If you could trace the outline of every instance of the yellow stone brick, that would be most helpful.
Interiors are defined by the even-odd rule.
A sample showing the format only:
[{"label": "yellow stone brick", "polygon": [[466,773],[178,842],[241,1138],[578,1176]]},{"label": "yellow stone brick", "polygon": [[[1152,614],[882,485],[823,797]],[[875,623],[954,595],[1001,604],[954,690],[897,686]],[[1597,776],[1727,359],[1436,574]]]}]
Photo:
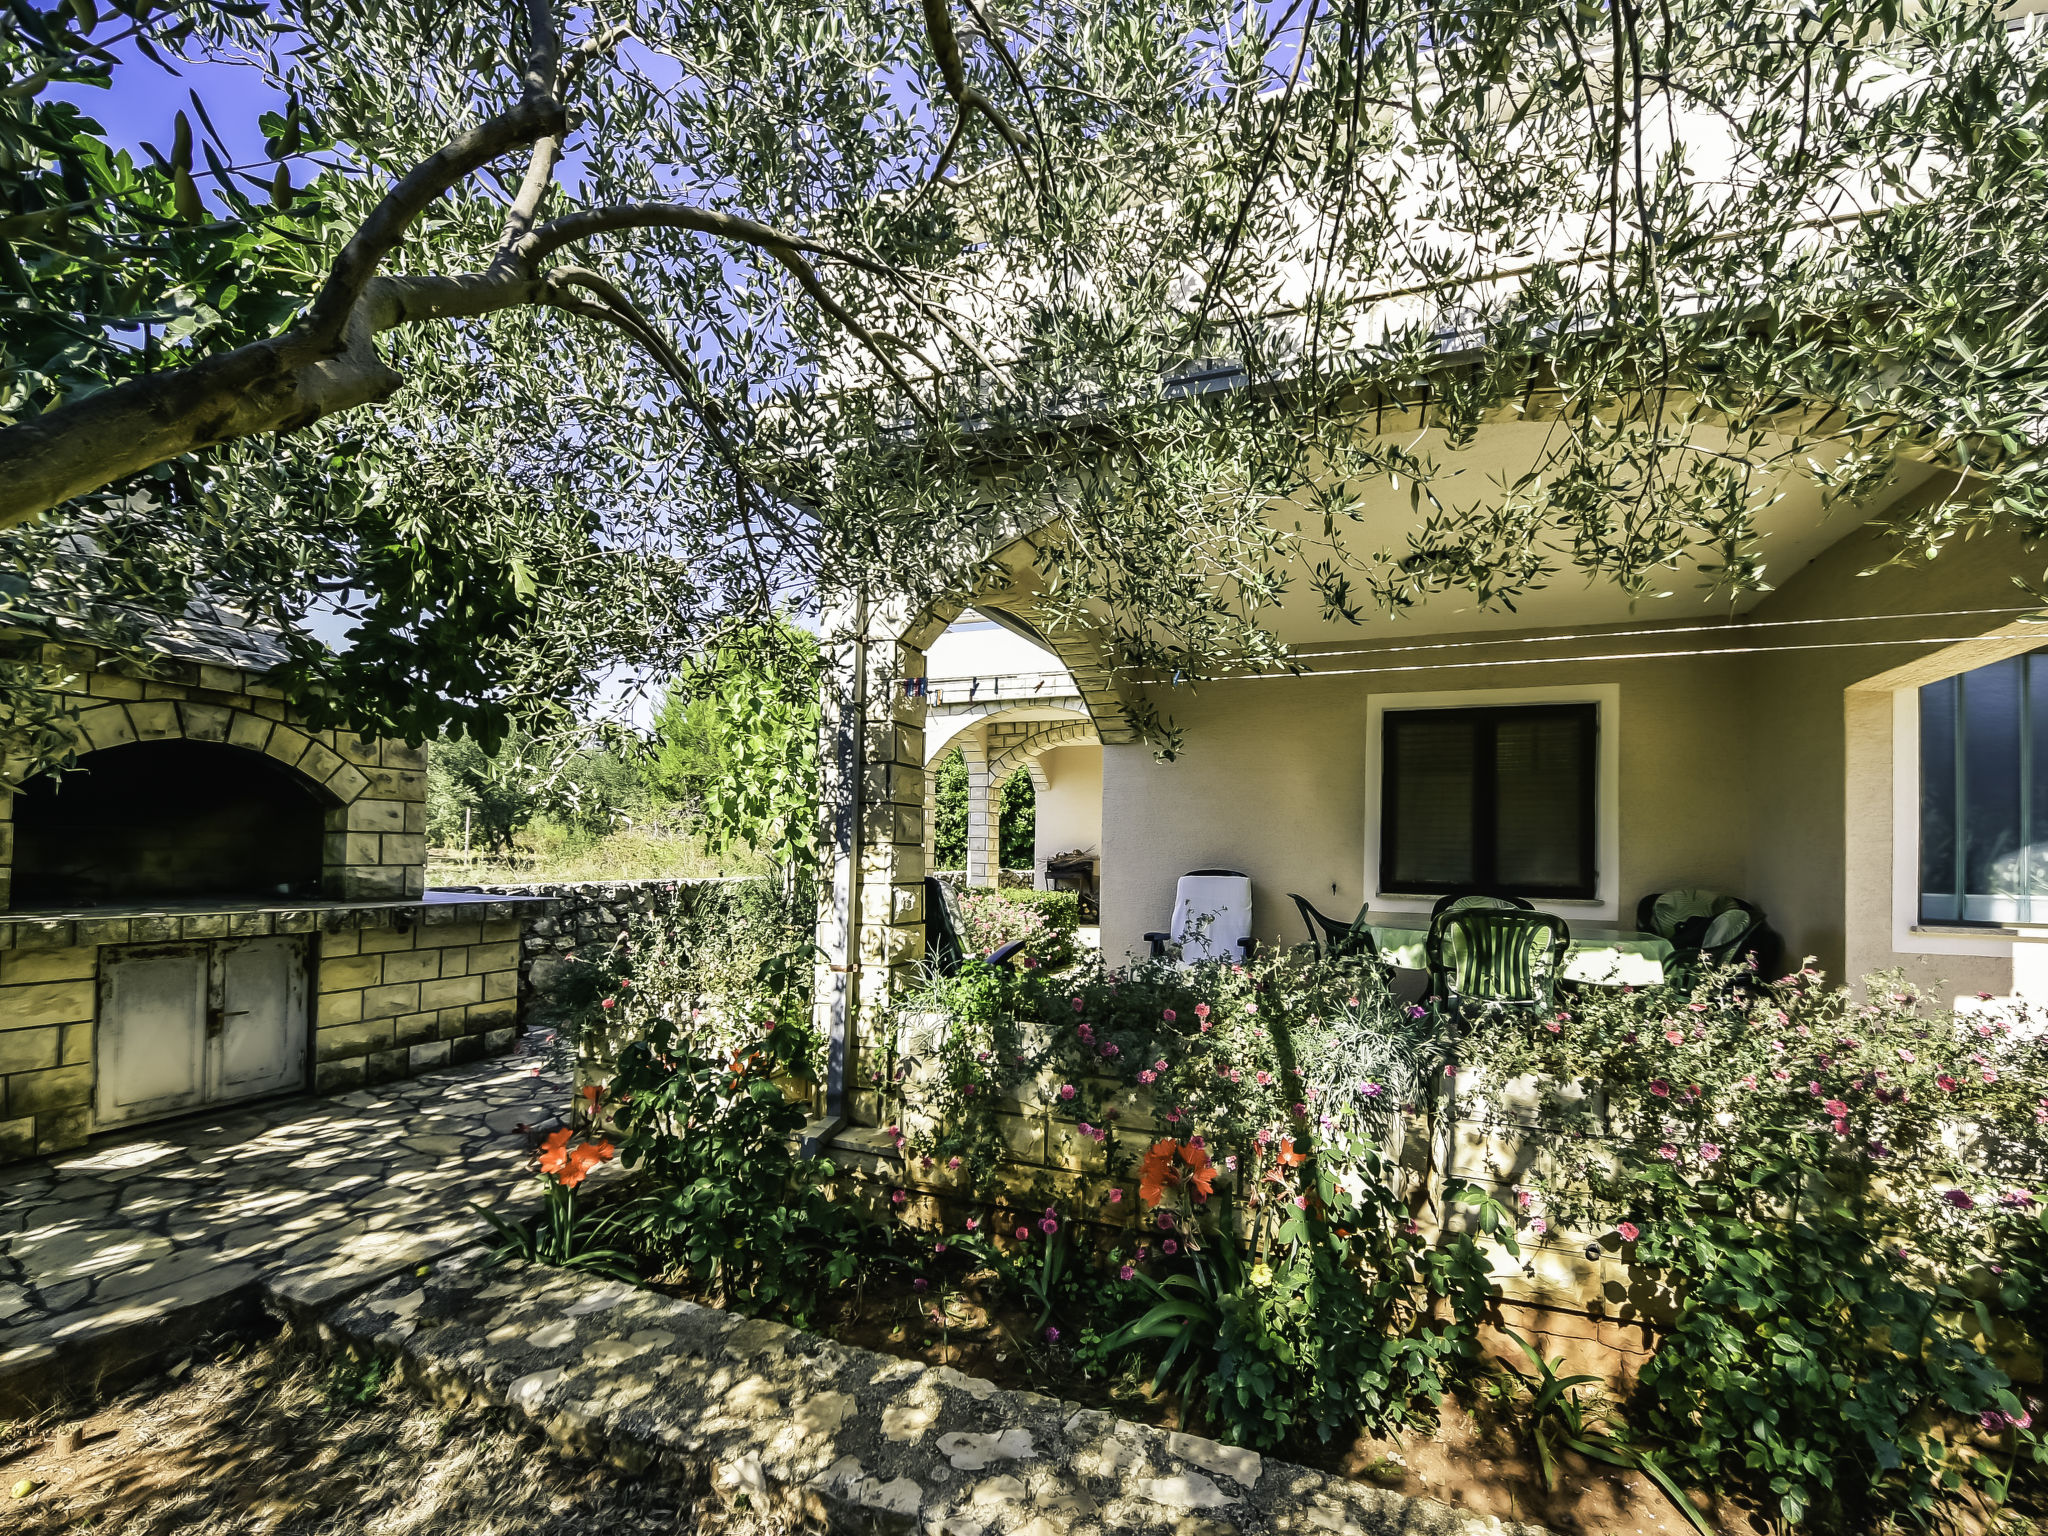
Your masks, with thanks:
[{"label": "yellow stone brick", "polygon": [[127,705],[127,710],[137,740],[148,741],[170,739],[181,734],[176,705],[164,700]]},{"label": "yellow stone brick", "polygon": [[15,1074],[7,1079],[8,1114],[13,1115],[39,1114],[90,1104],[94,1071],[88,1064]]},{"label": "yellow stone brick", "polygon": [[143,687],[137,680],[105,672],[95,672],[89,677],[87,691],[93,697],[121,700],[140,700],[143,696]]},{"label": "yellow stone brick", "polygon": [[366,1055],[374,1051],[392,1048],[395,1038],[393,1021],[388,1017],[316,1030],[315,1039],[316,1060],[323,1062],[343,1058]]},{"label": "yellow stone brick", "polygon": [[359,930],[350,929],[339,932],[323,934],[321,941],[321,952],[324,957],[335,957],[354,956],[360,952]]},{"label": "yellow stone brick", "polygon": [[515,999],[518,993],[519,976],[516,970],[487,973],[483,978],[483,997],[485,1001],[497,1001]]},{"label": "yellow stone brick", "polygon": [[237,711],[231,720],[228,739],[230,744],[254,751],[262,751],[274,728],[273,723],[256,714]]},{"label": "yellow stone brick", "polygon": [[312,743],[305,734],[287,725],[281,723],[274,726],[264,748],[266,755],[289,766],[296,766]]},{"label": "yellow stone brick", "polygon": [[78,718],[77,727],[92,750],[101,750],[130,743],[135,740],[135,730],[125,707],[119,704],[110,704],[99,708],[86,710]]},{"label": "yellow stone brick", "polygon": [[426,856],[424,836],[400,833],[385,833],[381,839],[381,856],[379,862],[388,865],[405,865],[422,863]]},{"label": "yellow stone brick", "polygon": [[358,799],[346,806],[346,828],[353,832],[403,833],[406,802],[383,799]]},{"label": "yellow stone brick", "polygon": [[61,1036],[60,1063],[66,1066],[88,1063],[93,1059],[94,1025],[88,1021],[59,1026]]},{"label": "yellow stone brick", "polygon": [[97,951],[91,947],[53,950],[0,952],[0,985],[71,980],[92,978],[96,973]]},{"label": "yellow stone brick", "polygon": [[368,767],[377,767],[381,762],[380,742],[376,738],[349,732],[339,732],[335,739],[335,749],[348,763]]},{"label": "yellow stone brick", "polygon": [[340,757],[318,741],[312,741],[297,765],[304,774],[324,783],[342,764]]},{"label": "yellow stone brick", "polygon": [[369,783],[361,771],[351,765],[344,764],[327,777],[326,787],[330,793],[344,801],[351,801],[363,794]]},{"label": "yellow stone brick", "polygon": [[515,941],[495,944],[478,944],[467,951],[467,971],[473,974],[517,968],[519,960],[519,946]]},{"label": "yellow stone brick", "polygon": [[317,1023],[322,1027],[359,1022],[363,1015],[363,992],[356,990],[320,994],[317,1007]]},{"label": "yellow stone brick", "polygon": [[363,954],[413,949],[416,943],[417,931],[409,927],[403,930],[393,927],[371,927],[360,930],[360,944]]},{"label": "yellow stone brick", "polygon": [[388,953],[384,959],[384,982],[392,983],[431,981],[439,977],[442,969],[441,951],[428,949]]},{"label": "yellow stone brick", "polygon": [[515,918],[490,921],[482,925],[481,942],[490,943],[520,940],[522,925],[520,920]]},{"label": "yellow stone brick", "polygon": [[0,987],[0,1026],[67,1023],[92,1020],[94,1013],[94,987],[91,981],[83,979]]},{"label": "yellow stone brick", "polygon": [[391,1017],[421,1010],[421,985],[416,982],[367,988],[363,995],[363,1010],[366,1018]]},{"label": "yellow stone brick", "polygon": [[383,957],[379,955],[360,955],[329,958],[323,957],[320,969],[320,989],[323,993],[356,990],[380,984],[382,980]]},{"label": "yellow stone brick", "polygon": [[179,712],[186,739],[209,742],[225,742],[233,718],[227,709],[217,705],[189,703],[180,706]]},{"label": "yellow stone brick", "polygon": [[476,976],[462,976],[424,983],[419,988],[419,1008],[449,1008],[481,1001],[481,978]]},{"label": "yellow stone brick", "polygon": [[481,925],[477,923],[454,923],[445,925],[432,925],[425,928],[421,935],[421,944],[429,944],[444,949],[468,948],[481,942]]},{"label": "yellow stone brick", "polygon": [[60,1026],[0,1030],[0,1074],[25,1073],[59,1066],[62,1059],[62,1031]]}]

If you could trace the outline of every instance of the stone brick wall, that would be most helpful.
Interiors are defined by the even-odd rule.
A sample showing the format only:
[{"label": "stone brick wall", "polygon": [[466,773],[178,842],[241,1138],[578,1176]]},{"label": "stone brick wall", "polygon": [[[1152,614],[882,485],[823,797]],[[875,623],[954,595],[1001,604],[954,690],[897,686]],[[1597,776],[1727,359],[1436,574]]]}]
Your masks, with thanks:
[{"label": "stone brick wall", "polygon": [[323,935],[319,953],[313,1067],[315,1091],[338,1091],[402,1078],[432,1067],[468,1061],[509,1048],[519,1017],[521,919],[504,913],[505,903],[477,903],[427,909],[425,922],[389,921],[395,914],[377,913],[388,921]]},{"label": "stone brick wall", "polygon": [[[80,755],[132,743],[180,739],[230,745],[257,752],[295,771],[312,786],[325,806],[321,894],[338,899],[418,899],[424,886],[426,773],[423,753],[401,742],[330,730],[313,730],[292,718],[280,691],[252,671],[165,656],[141,661],[103,654],[89,646],[41,645],[37,656],[57,680],[54,690],[75,710]],[[0,907],[7,904],[13,864],[13,796],[0,796]]]},{"label": "stone brick wall", "polygon": [[96,1003],[97,948],[64,947],[44,949],[11,949],[0,953],[0,1159],[13,1159],[83,1143],[88,1132],[93,1084],[93,1038]]}]

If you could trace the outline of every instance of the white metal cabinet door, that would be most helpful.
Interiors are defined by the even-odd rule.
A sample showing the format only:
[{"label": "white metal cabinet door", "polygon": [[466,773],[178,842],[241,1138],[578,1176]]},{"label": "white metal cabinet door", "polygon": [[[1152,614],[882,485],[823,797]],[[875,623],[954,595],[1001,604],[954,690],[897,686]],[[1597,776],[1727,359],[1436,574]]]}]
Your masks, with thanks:
[{"label": "white metal cabinet door", "polygon": [[300,1086],[303,1079],[307,1033],[306,978],[302,940],[288,937],[266,937],[215,944],[218,1021],[209,1098],[227,1100],[282,1091]]},{"label": "white metal cabinet door", "polygon": [[100,1014],[97,1032],[95,1126],[105,1128],[199,1106],[206,1096],[207,1007],[209,999],[209,952],[205,944],[105,949],[100,964]]}]

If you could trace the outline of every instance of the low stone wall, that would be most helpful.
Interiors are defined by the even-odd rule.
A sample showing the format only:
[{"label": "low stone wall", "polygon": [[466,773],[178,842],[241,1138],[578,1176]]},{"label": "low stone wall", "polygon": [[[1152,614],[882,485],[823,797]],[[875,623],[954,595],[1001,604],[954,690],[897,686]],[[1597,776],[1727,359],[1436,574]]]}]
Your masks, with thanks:
[{"label": "low stone wall", "polygon": [[549,897],[554,903],[550,913],[528,924],[519,960],[522,996],[546,1004],[554,980],[566,958],[579,952],[593,956],[629,933],[635,923],[675,917],[686,910],[695,892],[748,882],[749,876],[696,880],[663,880],[444,887],[438,889],[485,895]]},{"label": "low stone wall", "polygon": [[720,1495],[758,1515],[841,1516],[840,1525],[954,1536],[1237,1536],[1548,1536],[1538,1527],[1465,1515],[1444,1504],[1406,1497],[1195,1436],[1153,1428],[939,1367],[933,1368],[593,1277],[524,1266],[488,1269],[474,1251],[397,1279],[351,1304],[306,1314],[329,1345],[397,1359],[404,1375],[435,1394],[479,1400],[525,1415],[565,1446],[638,1470],[660,1462],[707,1476]]}]

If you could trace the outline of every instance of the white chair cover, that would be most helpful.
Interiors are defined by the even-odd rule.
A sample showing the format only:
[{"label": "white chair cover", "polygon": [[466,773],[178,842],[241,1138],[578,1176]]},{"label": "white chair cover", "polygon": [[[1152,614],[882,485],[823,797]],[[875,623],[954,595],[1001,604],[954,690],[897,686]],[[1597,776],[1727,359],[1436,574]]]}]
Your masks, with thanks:
[{"label": "white chair cover", "polygon": [[1169,931],[1174,943],[1180,946],[1182,962],[1218,959],[1239,962],[1244,956],[1238,941],[1251,935],[1252,897],[1251,880],[1244,876],[1184,875],[1178,882],[1174,909]]}]

